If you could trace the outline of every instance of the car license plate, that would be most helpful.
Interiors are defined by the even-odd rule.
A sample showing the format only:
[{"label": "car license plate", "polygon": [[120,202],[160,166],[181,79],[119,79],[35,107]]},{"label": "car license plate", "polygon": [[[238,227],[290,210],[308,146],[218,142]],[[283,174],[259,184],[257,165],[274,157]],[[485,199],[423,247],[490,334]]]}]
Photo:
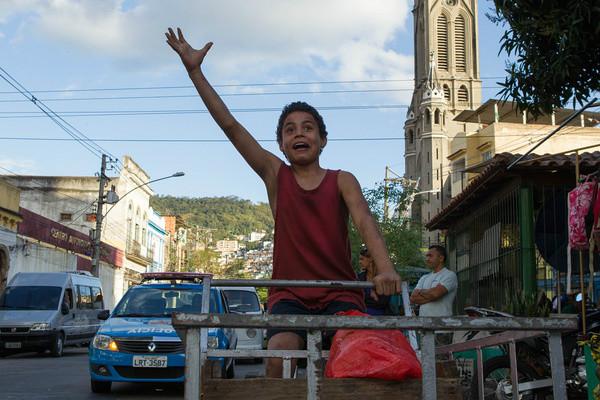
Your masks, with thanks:
[{"label": "car license plate", "polygon": [[167,356],[133,356],[133,367],[150,368],[167,368]]},{"label": "car license plate", "polygon": [[21,342],[5,342],[5,344],[4,344],[6,349],[20,349],[21,347]]}]

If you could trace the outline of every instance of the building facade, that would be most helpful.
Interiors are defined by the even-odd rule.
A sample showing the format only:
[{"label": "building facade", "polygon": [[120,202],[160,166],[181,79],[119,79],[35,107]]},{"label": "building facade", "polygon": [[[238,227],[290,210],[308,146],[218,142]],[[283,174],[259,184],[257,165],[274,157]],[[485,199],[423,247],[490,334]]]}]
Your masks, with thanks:
[{"label": "building facade", "polygon": [[[130,157],[124,155],[123,166],[118,176],[110,177],[107,189],[112,186],[121,199],[113,205],[105,205],[101,239],[103,243],[125,253],[118,269],[101,261],[99,274],[103,282],[103,288],[107,293],[111,293],[114,301],[119,300],[129,286],[141,280],[140,273],[145,272],[151,263],[147,250],[149,200],[153,192],[144,184],[151,179]],[[98,196],[98,179],[94,177],[3,176],[6,181],[20,190],[20,207],[48,220],[59,224],[66,229],[77,231],[89,240],[91,233],[95,228],[95,215]],[[58,259],[54,263],[54,255],[44,250],[40,253],[41,261],[36,266],[37,270],[62,270],[82,267],[82,261],[69,262],[63,267],[64,262]],[[31,270],[31,257],[16,266],[13,272]]]},{"label": "building facade", "polygon": [[22,220],[22,216],[19,211],[20,193],[19,189],[0,179],[0,291],[2,291],[6,286],[11,265],[14,261],[17,241],[17,229],[18,225]]},{"label": "building facade", "polygon": [[164,264],[165,256],[165,250],[167,233],[165,229],[165,219],[157,212],[152,207],[149,210],[148,228],[147,226],[148,234],[147,244],[148,254],[148,258],[152,261],[148,268],[149,272],[165,272]]},{"label": "building facade", "polygon": [[[415,87],[405,123],[405,177],[417,183],[416,191],[421,194],[416,196],[411,209],[411,218],[424,224],[448,203],[452,194],[451,168],[461,168],[457,165],[452,166],[448,156],[454,152],[453,142],[474,128],[472,124],[455,121],[455,117],[464,110],[476,108],[481,103],[481,86],[478,53],[477,0],[415,0],[414,9]],[[427,232],[424,238],[426,244],[440,241],[439,232]]]}]

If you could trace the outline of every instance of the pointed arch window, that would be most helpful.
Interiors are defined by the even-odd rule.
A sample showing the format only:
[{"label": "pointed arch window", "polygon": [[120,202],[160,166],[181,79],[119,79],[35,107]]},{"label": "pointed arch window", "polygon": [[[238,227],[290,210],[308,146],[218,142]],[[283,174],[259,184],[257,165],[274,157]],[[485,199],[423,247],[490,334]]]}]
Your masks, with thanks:
[{"label": "pointed arch window", "polygon": [[455,63],[456,71],[461,72],[466,72],[466,31],[465,27],[466,27],[464,16],[460,15],[455,18]]},{"label": "pointed arch window", "polygon": [[141,241],[143,246],[146,246],[147,244],[147,225],[148,223],[147,218],[148,220],[147,215],[145,212],[143,216],[142,224]]},{"label": "pointed arch window", "polygon": [[450,102],[451,99],[450,90],[449,86],[445,84],[443,87],[444,99],[448,102]]},{"label": "pointed arch window", "polygon": [[412,129],[408,131],[408,140],[409,144],[413,144],[414,142],[414,134],[412,130]]},{"label": "pointed arch window", "polygon": [[448,71],[448,22],[446,17],[444,14],[440,14],[437,19],[437,62],[439,69]]},{"label": "pointed arch window", "polygon": [[133,234],[133,207],[131,202],[130,201],[128,205],[127,216],[127,229],[126,227],[127,232],[126,233],[127,237],[127,241],[131,240],[131,238]]},{"label": "pointed arch window", "polygon": [[431,113],[429,109],[426,109],[425,114],[425,123],[428,125],[432,124],[431,123]]},{"label": "pointed arch window", "polygon": [[458,91],[458,102],[461,103],[468,103],[469,99],[468,91],[466,87],[464,85],[460,87]]},{"label": "pointed arch window", "polygon": [[138,242],[140,241],[140,223],[141,215],[139,207],[138,207],[136,211],[135,219],[134,238],[135,241]]},{"label": "pointed arch window", "polygon": [[434,122],[435,124],[439,124],[440,122],[440,113],[439,109],[436,109],[434,113]]}]

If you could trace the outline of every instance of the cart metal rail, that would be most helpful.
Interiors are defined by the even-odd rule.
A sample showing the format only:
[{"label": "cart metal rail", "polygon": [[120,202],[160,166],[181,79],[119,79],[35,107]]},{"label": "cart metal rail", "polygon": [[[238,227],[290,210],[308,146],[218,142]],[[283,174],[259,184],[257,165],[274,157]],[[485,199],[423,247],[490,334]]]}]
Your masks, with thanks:
[{"label": "cart metal rail", "polygon": [[[577,329],[577,319],[566,317],[544,318],[483,318],[461,317],[403,317],[399,316],[365,317],[334,316],[209,314],[210,286],[300,287],[373,288],[371,282],[339,281],[293,281],[271,280],[214,280],[208,275],[202,277],[203,297],[202,314],[175,313],[172,318],[173,325],[185,343],[185,400],[197,400],[201,398],[203,371],[208,357],[260,357],[307,358],[307,400],[319,400],[319,384],[322,378],[321,361],[329,355],[321,347],[321,331],[341,329],[385,329],[418,330],[422,332],[421,359],[423,373],[422,386],[422,398],[426,400],[437,399],[434,331],[474,330],[487,331],[509,331],[517,335],[504,337],[500,343],[513,343],[519,336],[518,332],[531,332],[548,335],[551,358],[554,398],[558,400],[566,400],[565,372],[563,362],[561,332]],[[218,327],[241,328],[290,328],[307,330],[307,350],[286,351],[282,350],[225,350],[209,349],[207,345],[208,328]],[[478,364],[481,364],[481,343],[470,347],[478,350]],[[516,376],[516,357],[511,357],[512,375]]]}]

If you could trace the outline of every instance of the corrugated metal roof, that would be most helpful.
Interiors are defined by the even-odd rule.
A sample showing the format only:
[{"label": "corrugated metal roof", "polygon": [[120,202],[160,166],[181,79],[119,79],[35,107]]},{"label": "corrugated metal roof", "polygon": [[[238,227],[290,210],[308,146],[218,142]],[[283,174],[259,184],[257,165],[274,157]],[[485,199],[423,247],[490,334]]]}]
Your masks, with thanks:
[{"label": "corrugated metal roof", "polygon": [[[463,191],[453,198],[448,205],[426,223],[425,227],[430,230],[445,228],[444,221],[460,206],[465,206],[475,194],[485,189],[485,184],[508,175],[518,175],[535,170],[564,170],[575,169],[576,159],[576,154],[549,154],[541,155],[531,154],[526,157],[509,171],[505,168],[520,156],[519,154],[501,153],[496,155],[491,159],[474,167],[470,171],[478,170],[479,174],[463,189]],[[600,168],[600,152],[595,152],[581,153],[579,163],[580,169],[587,170]]]}]

